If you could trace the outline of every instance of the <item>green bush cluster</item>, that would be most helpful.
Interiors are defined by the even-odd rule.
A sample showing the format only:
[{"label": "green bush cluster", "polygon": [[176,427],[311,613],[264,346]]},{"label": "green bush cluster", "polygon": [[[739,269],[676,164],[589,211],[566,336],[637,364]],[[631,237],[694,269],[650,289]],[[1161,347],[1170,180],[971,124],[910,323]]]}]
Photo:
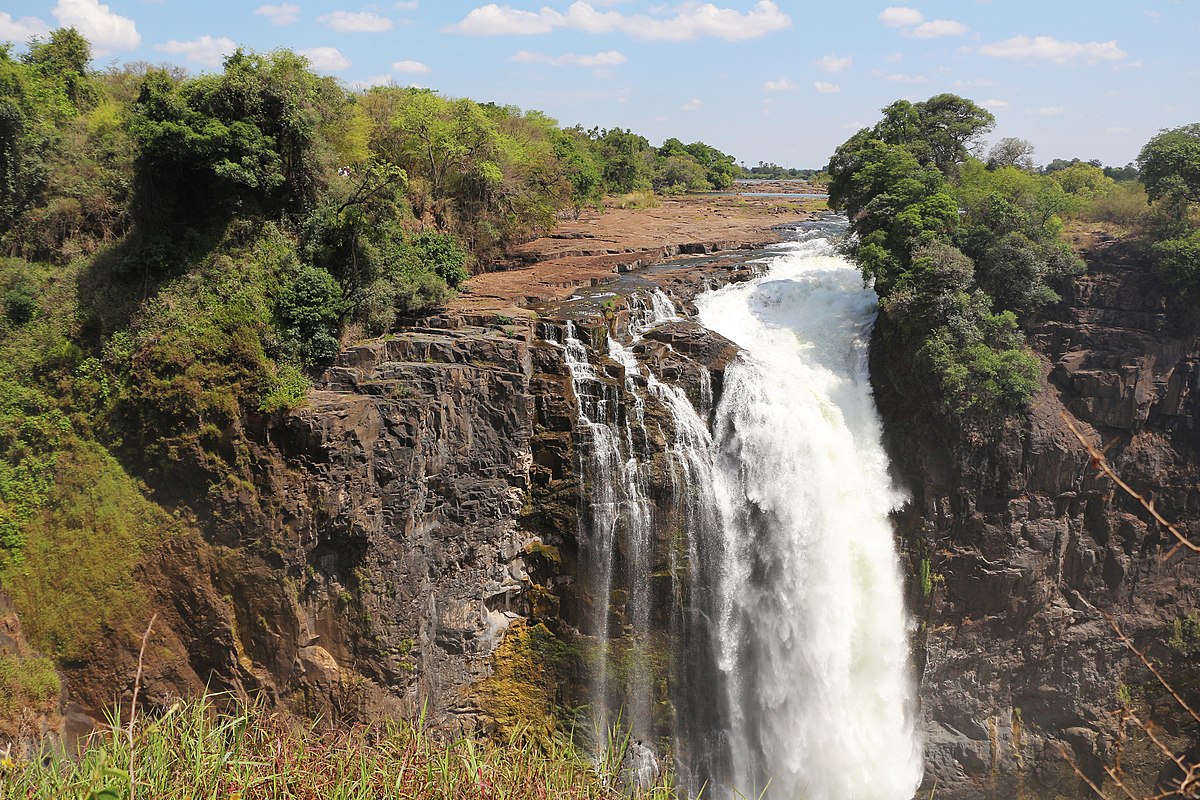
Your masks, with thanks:
[{"label": "green bush cluster", "polygon": [[831,206],[848,212],[851,222],[850,252],[881,297],[881,332],[904,350],[918,369],[898,378],[942,414],[976,424],[1000,418],[1019,409],[1037,389],[1038,365],[1017,325],[1018,319],[1060,299],[1053,287],[1083,266],[1060,239],[1063,224],[1059,215],[1071,208],[1070,195],[1059,180],[1034,173],[1021,140],[1004,140],[986,164],[970,155],[968,150],[993,124],[992,115],[968,100],[947,93],[916,104],[901,100],[883,109],[884,118],[872,128],[861,130],[837,149],[829,164]]},{"label": "green bush cluster", "polygon": [[1177,289],[1194,298],[1200,297],[1200,122],[1161,132],[1150,140],[1139,153],[1138,164],[1149,200],[1154,202],[1145,226],[1161,275]]}]

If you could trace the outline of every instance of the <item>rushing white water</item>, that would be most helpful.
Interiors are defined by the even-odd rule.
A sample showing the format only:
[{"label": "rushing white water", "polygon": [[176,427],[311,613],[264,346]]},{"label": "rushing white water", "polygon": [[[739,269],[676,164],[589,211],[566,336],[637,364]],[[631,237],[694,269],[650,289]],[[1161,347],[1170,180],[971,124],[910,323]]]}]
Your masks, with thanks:
[{"label": "rushing white water", "polygon": [[698,297],[700,321],[740,345],[743,354],[727,368],[715,419],[714,440],[718,449],[715,494],[721,510],[722,534],[717,617],[718,660],[728,704],[728,733],[734,771],[730,783],[751,797],[770,781],[769,797],[790,800],[908,800],[922,778],[921,745],[916,735],[901,577],[888,514],[902,499],[891,483],[867,373],[867,343],[877,300],[855,269],[820,237],[794,244],[768,263],[766,275]]},{"label": "rushing white water", "polygon": [[875,312],[875,295],[817,227],[754,266],[757,277],[698,297],[699,322],[739,344],[741,352],[716,387],[707,367],[685,381],[697,393],[695,406],[682,387],[661,379],[638,356],[652,327],[682,319],[668,297],[658,288],[630,297],[629,346],[608,335],[606,354],[624,374],[590,353],[569,321],[560,337],[577,400],[580,465],[586,483],[580,539],[592,604],[585,626],[601,654],[593,676],[593,704],[601,730],[618,720],[635,737],[672,756],[682,797],[758,797],[765,786],[770,800],[909,800],[921,779],[921,744],[914,732],[914,706],[900,572],[888,515],[903,499],[891,484],[867,372],[867,343]]}]

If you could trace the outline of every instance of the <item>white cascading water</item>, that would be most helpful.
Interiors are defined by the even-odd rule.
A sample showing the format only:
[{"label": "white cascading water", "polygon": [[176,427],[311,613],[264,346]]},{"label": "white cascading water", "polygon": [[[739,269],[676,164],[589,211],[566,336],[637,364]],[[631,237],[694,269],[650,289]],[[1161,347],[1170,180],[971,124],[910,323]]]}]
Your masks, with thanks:
[{"label": "white cascading water", "polygon": [[717,618],[718,659],[727,697],[734,787],[752,797],[770,781],[769,797],[789,800],[909,800],[922,777],[921,744],[914,730],[914,704],[901,576],[888,513],[903,501],[889,479],[880,423],[868,379],[867,349],[877,298],[827,240],[818,236],[788,246],[760,278],[705,294],[697,300],[700,322],[738,344],[743,354],[727,368],[713,430],[718,462],[716,493],[721,509],[724,553]]},{"label": "white cascading water", "polygon": [[[610,599],[625,625],[615,629],[601,599],[589,624],[602,654],[594,677],[593,704],[602,727],[619,719],[633,736],[652,742],[667,733],[682,797],[760,797],[776,800],[910,800],[922,776],[900,571],[888,515],[903,499],[891,484],[867,372],[867,346],[877,298],[824,234],[820,225],[758,265],[757,278],[697,297],[698,321],[739,345],[741,355],[725,369],[718,405],[707,368],[697,375],[699,414],[681,387],[662,382],[631,348],[608,336],[607,356],[624,368],[624,382],[604,381],[569,321],[561,341],[573,379],[584,443],[580,464],[587,476],[587,523],[580,533],[594,597]],[[666,634],[649,581],[657,547],[670,561],[670,729],[663,731],[655,671],[647,659],[649,638]],[[635,346],[649,329],[680,318],[667,296],[657,289],[630,298],[630,330]],[[650,441],[664,442],[671,488],[651,502],[648,489]],[[665,438],[647,432],[647,403],[666,411],[672,430]],[[622,663],[610,662],[619,647]]]}]

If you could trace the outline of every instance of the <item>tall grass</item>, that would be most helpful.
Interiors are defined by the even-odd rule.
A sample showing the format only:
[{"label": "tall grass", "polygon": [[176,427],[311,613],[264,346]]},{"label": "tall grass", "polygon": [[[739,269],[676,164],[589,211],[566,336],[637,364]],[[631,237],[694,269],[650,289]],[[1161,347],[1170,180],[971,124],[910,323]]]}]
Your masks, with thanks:
[{"label": "tall grass", "polygon": [[[619,741],[598,768],[569,741],[536,742],[518,735],[500,744],[471,738],[443,739],[428,732],[422,720],[340,730],[298,726],[258,707],[240,707],[233,712],[218,714],[212,699],[180,702],[157,719],[141,718],[134,734],[136,795],[141,798],[228,800],[291,798],[300,800],[360,800],[388,798],[446,798],[450,800],[611,800],[630,796],[618,786],[622,750]],[[18,764],[0,754],[0,799],[113,800],[130,797],[130,743],[121,719],[113,719],[109,731],[92,736],[80,760],[55,757]],[[670,800],[675,796],[665,780],[662,785],[637,796],[646,800]]]}]

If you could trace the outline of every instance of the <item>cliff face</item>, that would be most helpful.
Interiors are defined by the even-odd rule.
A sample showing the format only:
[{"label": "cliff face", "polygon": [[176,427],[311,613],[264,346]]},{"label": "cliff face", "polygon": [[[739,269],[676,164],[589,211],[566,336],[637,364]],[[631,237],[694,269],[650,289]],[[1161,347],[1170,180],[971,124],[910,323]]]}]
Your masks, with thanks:
[{"label": "cliff face", "polygon": [[[1075,280],[1054,312],[1027,325],[1047,378],[1026,416],[990,439],[937,430],[883,379],[875,380],[895,470],[912,497],[899,519],[912,577],[910,597],[920,623],[917,644],[927,735],[926,791],[953,798],[1068,797],[1089,795],[1061,751],[1062,747],[1096,783],[1118,758],[1133,786],[1150,788],[1167,762],[1138,738],[1121,743],[1115,713],[1124,701],[1163,724],[1167,740],[1181,752],[1190,748],[1195,732],[1181,723],[1180,711],[1103,618],[1107,613],[1186,695],[1196,684],[1187,667],[1192,654],[1200,556],[1166,556],[1176,542],[1139,504],[1098,473],[1064,420],[1066,414],[1107,456],[1116,471],[1192,539],[1200,539],[1200,466],[1197,383],[1200,352],[1183,308],[1176,308],[1148,269],[1118,245],[1088,252],[1088,274]],[[878,340],[874,355],[878,379],[895,356]]]}]

